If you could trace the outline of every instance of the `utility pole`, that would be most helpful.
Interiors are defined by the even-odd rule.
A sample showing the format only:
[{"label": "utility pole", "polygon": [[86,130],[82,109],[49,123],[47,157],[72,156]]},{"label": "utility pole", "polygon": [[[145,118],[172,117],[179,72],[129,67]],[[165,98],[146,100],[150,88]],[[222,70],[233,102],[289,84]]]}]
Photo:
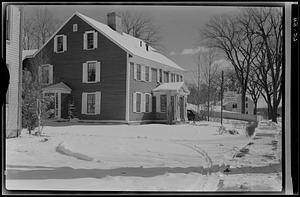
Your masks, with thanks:
[{"label": "utility pole", "polygon": [[223,86],[224,76],[223,75],[224,71],[222,69],[222,73],[221,88],[221,126],[223,126],[223,115],[222,117],[223,113],[222,115],[223,111]]}]

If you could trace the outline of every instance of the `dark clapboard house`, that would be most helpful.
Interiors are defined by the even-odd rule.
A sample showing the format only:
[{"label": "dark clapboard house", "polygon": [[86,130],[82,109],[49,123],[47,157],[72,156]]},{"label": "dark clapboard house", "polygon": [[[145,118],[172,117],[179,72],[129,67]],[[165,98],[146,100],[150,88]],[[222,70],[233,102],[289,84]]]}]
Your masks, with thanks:
[{"label": "dark clapboard house", "polygon": [[42,83],[44,96],[54,96],[53,110],[55,119],[69,119],[68,115],[70,104],[75,107],[76,116],[79,120],[101,122],[120,122],[124,123],[147,122],[165,122],[169,120],[173,122],[187,121],[186,106],[187,96],[189,92],[183,81],[183,69],[140,39],[122,32],[122,18],[114,12],[107,14],[107,25],[99,22],[80,13],[75,12],[44,45],[32,55],[24,60],[29,67],[38,66],[39,76]]}]

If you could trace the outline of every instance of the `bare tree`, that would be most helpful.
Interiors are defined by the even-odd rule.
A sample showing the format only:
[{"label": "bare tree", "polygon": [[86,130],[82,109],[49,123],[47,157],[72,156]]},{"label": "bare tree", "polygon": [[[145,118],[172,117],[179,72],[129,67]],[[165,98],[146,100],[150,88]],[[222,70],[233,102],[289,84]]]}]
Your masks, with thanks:
[{"label": "bare tree", "polygon": [[214,48],[210,48],[209,47],[208,52],[202,54],[204,59],[202,65],[202,75],[204,82],[207,86],[207,110],[208,122],[209,120],[210,107],[210,103],[211,97],[210,99],[211,93],[211,91],[213,88],[214,81],[216,80],[218,68],[220,66],[217,64],[213,64],[216,59],[216,49]]},{"label": "bare tree", "polygon": [[233,66],[235,70],[236,76],[240,84],[242,97],[242,108],[241,112],[245,114],[245,101],[247,88],[249,79],[249,75],[250,67],[252,63],[257,55],[258,47],[260,45],[256,45],[256,36],[251,32],[252,22],[249,16],[242,14],[236,16],[230,15],[224,15],[212,18],[201,32],[202,37],[206,39],[206,43],[211,46],[219,49],[223,52],[224,56]]},{"label": "bare tree", "polygon": [[268,105],[268,116],[273,122],[277,122],[277,112],[282,96],[282,90],[283,86],[282,81],[282,72],[283,38],[283,22],[282,11],[277,8],[259,8],[254,9],[247,9],[246,13],[250,16],[255,25],[253,28],[253,34],[259,36],[261,48],[260,53],[257,57],[254,63],[256,75],[259,83],[263,90],[261,93]]},{"label": "bare tree", "polygon": [[250,95],[254,103],[254,109],[253,114],[257,115],[257,103],[262,91],[262,88],[258,82],[257,77],[254,71],[251,71],[249,75],[249,84],[247,90],[247,91]]},{"label": "bare tree", "polygon": [[125,11],[121,12],[123,27],[123,31],[126,33],[143,40],[151,46],[163,51],[164,47],[161,43],[162,37],[160,33],[159,27],[153,23],[153,19],[150,16],[143,13],[130,10]]},{"label": "bare tree", "polygon": [[40,48],[52,35],[58,28],[61,23],[62,23],[59,19],[55,18],[55,17],[51,11],[49,11],[47,7],[40,7],[35,9],[32,15],[25,14],[24,24],[23,29],[24,33],[23,37],[24,49],[27,50],[27,49]]}]

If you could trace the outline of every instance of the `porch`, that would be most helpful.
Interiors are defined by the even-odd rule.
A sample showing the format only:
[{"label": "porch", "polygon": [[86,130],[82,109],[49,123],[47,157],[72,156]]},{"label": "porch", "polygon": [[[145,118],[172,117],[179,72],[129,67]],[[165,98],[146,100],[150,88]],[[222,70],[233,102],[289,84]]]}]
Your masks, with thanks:
[{"label": "porch", "polygon": [[[190,93],[188,89],[185,85],[184,82],[177,82],[175,83],[164,83],[160,85],[152,90],[153,96],[156,96],[157,100],[157,107],[160,109],[162,101],[166,103],[165,110],[159,112],[163,112],[166,113],[166,117],[167,123],[172,124],[180,122],[184,122],[188,121],[187,116],[187,97]],[[160,99],[166,99],[166,102],[162,100]]]}]

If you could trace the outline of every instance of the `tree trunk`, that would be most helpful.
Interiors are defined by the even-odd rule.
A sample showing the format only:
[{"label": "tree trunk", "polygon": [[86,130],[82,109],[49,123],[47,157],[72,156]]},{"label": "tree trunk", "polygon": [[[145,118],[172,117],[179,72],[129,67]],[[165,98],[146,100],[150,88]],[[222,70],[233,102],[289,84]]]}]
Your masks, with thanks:
[{"label": "tree trunk", "polygon": [[257,102],[259,101],[255,100],[254,103],[254,109],[253,114],[256,115],[257,115]]},{"label": "tree trunk", "polygon": [[241,113],[244,114],[245,114],[245,101],[246,95],[246,91],[243,87],[241,94]]}]

